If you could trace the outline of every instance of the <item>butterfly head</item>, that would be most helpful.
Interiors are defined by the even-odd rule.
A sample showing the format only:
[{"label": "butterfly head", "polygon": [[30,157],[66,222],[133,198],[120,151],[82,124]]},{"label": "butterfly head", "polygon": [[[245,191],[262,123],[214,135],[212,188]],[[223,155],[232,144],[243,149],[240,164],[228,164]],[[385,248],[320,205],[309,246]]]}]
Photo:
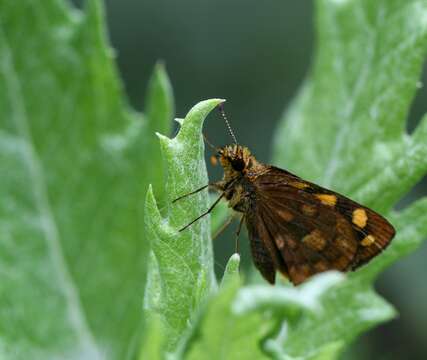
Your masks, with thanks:
[{"label": "butterfly head", "polygon": [[231,175],[238,173],[243,173],[251,167],[254,161],[254,158],[251,154],[248,148],[242,146],[240,145],[234,144],[225,146],[219,149],[218,153],[221,166],[223,167],[226,174]]}]

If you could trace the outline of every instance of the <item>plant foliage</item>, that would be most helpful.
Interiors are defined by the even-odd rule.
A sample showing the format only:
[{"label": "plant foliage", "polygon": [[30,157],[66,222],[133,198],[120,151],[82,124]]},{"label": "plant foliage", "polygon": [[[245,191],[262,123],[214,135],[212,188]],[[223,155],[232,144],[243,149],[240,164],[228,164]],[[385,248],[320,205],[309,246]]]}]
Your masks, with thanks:
[{"label": "plant foliage", "polygon": [[174,104],[167,78],[161,66],[157,66],[149,87],[145,115],[134,113],[127,105],[112,61],[113,53],[107,44],[103,28],[104,16],[99,1],[87,1],[84,12],[71,8],[61,0],[48,0],[39,2],[23,1],[0,1],[0,278],[0,359],[125,359],[138,351],[141,325],[141,310],[146,264],[147,243],[142,220],[144,197],[149,182],[161,182],[161,173],[147,161],[160,162],[160,149],[153,131],[169,132]]},{"label": "plant foliage", "polygon": [[[398,213],[393,207],[427,171],[427,118],[423,118],[413,134],[406,134],[405,123],[417,86],[427,47],[427,0],[317,0],[317,49],[310,74],[280,125],[275,141],[273,163],[358,200],[389,216],[398,232],[389,249],[359,271],[345,276],[334,272],[318,275],[297,289],[284,283],[272,287],[263,283],[246,286],[238,274],[239,256],[232,256],[219,286],[214,276],[209,216],[204,218],[180,234],[179,229],[208,208],[210,203],[206,190],[173,204],[171,200],[208,183],[201,129],[205,118],[222,100],[216,99],[199,102],[182,121],[178,135],[168,139],[174,109],[170,85],[161,64],[156,67],[148,89],[144,115],[134,112],[127,106],[104,33],[102,8],[97,0],[87,0],[84,11],[75,10],[59,0],[13,2],[0,0],[0,313],[0,357],[8,359],[134,359],[138,352],[141,359],[183,358],[188,359],[334,359],[358,334],[396,315],[394,309],[373,290],[373,281],[383,269],[417,247],[427,234],[427,199],[421,199]],[[160,163],[162,156],[167,172],[151,163]]]}]

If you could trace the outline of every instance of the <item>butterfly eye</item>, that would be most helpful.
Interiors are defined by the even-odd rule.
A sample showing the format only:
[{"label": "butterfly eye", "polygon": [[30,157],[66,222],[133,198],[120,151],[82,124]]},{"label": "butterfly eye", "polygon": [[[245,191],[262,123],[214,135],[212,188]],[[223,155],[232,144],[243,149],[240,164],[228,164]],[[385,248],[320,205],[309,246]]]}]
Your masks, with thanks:
[{"label": "butterfly eye", "polygon": [[245,167],[245,163],[244,163],[243,159],[239,158],[233,158],[235,159],[231,159],[231,164],[234,170],[238,171],[242,171]]}]

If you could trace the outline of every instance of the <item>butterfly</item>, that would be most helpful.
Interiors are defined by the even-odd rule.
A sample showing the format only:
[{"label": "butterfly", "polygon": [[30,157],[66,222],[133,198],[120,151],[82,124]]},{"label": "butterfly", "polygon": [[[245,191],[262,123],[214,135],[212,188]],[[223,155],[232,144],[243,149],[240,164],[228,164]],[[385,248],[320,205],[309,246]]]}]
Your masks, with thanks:
[{"label": "butterfly", "polygon": [[207,211],[181,229],[183,231],[197,220],[211,212],[221,199],[227,199],[230,208],[242,215],[238,231],[245,222],[248,231],[252,258],[255,266],[266,280],[271,284],[275,283],[276,272],[281,273],[296,286],[315,274],[330,270],[346,271],[355,270],[376,256],[389,245],[395,234],[395,229],[385,218],[376,212],[342,195],[305,180],[283,169],[257,161],[248,148],[238,144],[222,108],[220,109],[234,143],[217,149],[217,155],[224,172],[223,179],[198,189],[175,200],[175,201],[204,189],[209,186],[219,191],[221,195]]}]

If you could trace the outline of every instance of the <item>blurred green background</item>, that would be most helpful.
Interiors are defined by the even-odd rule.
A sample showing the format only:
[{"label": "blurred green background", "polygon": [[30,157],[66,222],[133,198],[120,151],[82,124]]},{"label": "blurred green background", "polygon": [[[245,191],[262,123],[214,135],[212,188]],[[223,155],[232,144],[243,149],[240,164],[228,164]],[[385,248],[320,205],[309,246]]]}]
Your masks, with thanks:
[{"label": "blurred green background", "polygon": [[[182,117],[198,101],[209,98],[218,97],[227,99],[226,110],[240,143],[248,145],[260,160],[269,163],[272,139],[276,124],[308,72],[313,54],[314,39],[313,16],[314,7],[312,1],[276,1],[270,0],[262,2],[251,0],[220,1],[190,0],[186,1],[106,0],[106,8],[110,41],[117,52],[117,62],[131,105],[141,111],[147,82],[156,61],[164,61],[174,89],[176,104],[176,117]],[[427,353],[427,288],[424,276],[427,272],[427,242],[415,253],[392,267],[381,276],[377,286],[378,291],[398,309],[401,317],[365,334],[342,357],[346,359],[427,359]],[[215,240],[216,272],[222,273],[227,258],[232,254],[234,247],[232,230]],[[205,126],[205,132],[213,143],[221,145],[231,142],[220,116],[211,115]],[[420,118],[427,110],[427,90],[421,86],[408,120],[408,131],[412,130]],[[402,207],[427,191],[426,181],[422,181],[398,206]],[[211,178],[216,179],[221,175],[218,169],[209,169]],[[250,262],[246,248],[242,249],[246,267]],[[82,1],[75,0],[76,6],[81,6]],[[241,244],[247,243],[243,237]]]}]

